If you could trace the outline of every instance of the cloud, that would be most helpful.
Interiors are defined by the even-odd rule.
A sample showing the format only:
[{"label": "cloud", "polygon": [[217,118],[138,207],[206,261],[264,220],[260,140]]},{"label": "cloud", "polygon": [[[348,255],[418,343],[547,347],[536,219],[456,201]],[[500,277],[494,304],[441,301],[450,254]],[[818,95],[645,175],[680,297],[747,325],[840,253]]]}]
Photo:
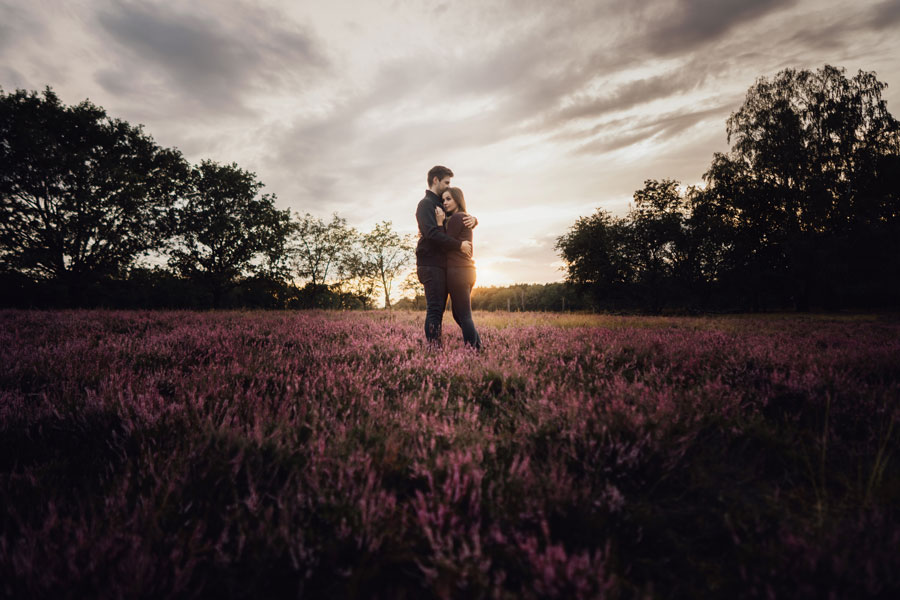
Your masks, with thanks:
[{"label": "cloud", "polygon": [[886,29],[894,26],[900,23],[900,0],[887,0],[873,7],[869,24],[873,29],[880,30]]},{"label": "cloud", "polygon": [[4,53],[8,48],[12,48],[18,41],[27,36],[42,35],[44,28],[41,23],[21,6],[17,6],[13,1],[3,0],[0,3],[0,53]]},{"label": "cloud", "polygon": [[669,113],[658,118],[644,119],[637,119],[627,128],[620,127],[623,121],[617,121],[610,127],[608,135],[601,135],[595,139],[582,145],[575,151],[577,154],[600,155],[653,139],[654,143],[659,144],[672,139],[699,123],[709,120],[715,117],[721,117],[724,125],[724,117],[728,115],[731,108],[731,104],[700,110],[689,110]]},{"label": "cloud", "polygon": [[[819,55],[828,55],[845,48],[849,39],[860,30],[868,28],[844,19],[825,22],[819,22],[812,26],[806,26],[784,41],[783,46],[792,49],[799,54],[807,56],[813,52]],[[797,65],[797,57],[786,55],[785,66]]]},{"label": "cloud", "polygon": [[[13,92],[13,88],[17,89],[27,86],[26,81],[22,74],[16,70],[10,67],[2,66],[0,69],[0,82],[6,82],[11,88],[4,91],[8,93]],[[2,85],[0,85],[0,89],[4,89]]]},{"label": "cloud", "polygon": [[658,4],[651,5],[653,16],[649,18],[646,34],[647,47],[656,54],[663,55],[692,50],[706,43],[714,41],[735,28],[756,20],[766,15],[789,7],[794,4],[795,0],[678,0],[670,11],[658,11]]},{"label": "cloud", "polygon": [[502,285],[516,283],[553,281],[562,278],[562,273],[559,268],[559,256],[555,248],[556,239],[562,232],[524,240],[528,243],[518,243],[514,246],[493,244],[475,229],[475,262],[481,276],[480,282],[476,280],[476,286]]},{"label": "cloud", "polygon": [[609,93],[601,97],[586,97],[582,95],[577,96],[573,103],[558,111],[556,118],[563,121],[601,116],[609,112],[625,109],[690,89],[699,83],[694,77],[687,78],[688,73],[684,69],[677,72],[630,81],[615,88]]},{"label": "cloud", "polygon": [[[470,29],[455,20],[446,31],[461,33],[457,43],[427,45],[403,56],[377,61],[371,73],[341,94],[321,113],[300,115],[287,128],[280,128],[270,159],[279,164],[302,165],[304,175],[320,174],[340,164],[340,177],[331,178],[318,188],[321,200],[344,202],[348,189],[344,181],[366,182],[374,171],[391,170],[396,166],[440,161],[456,152],[496,145],[513,138],[542,132],[536,126],[547,111],[554,111],[571,90],[582,87],[604,69],[618,69],[633,59],[622,60],[615,52],[597,50],[596,43],[605,44],[615,36],[601,36],[597,42],[591,20],[598,12],[592,3],[583,3],[574,10],[559,11],[538,3],[533,10],[524,11],[500,4],[469,6],[471,11],[462,15],[445,13],[462,10],[454,5],[443,13],[447,18],[477,19]],[[307,176],[294,189],[306,193],[314,178]],[[349,152],[363,160],[341,161]]]},{"label": "cloud", "polygon": [[97,11],[97,24],[117,50],[109,55],[123,54],[123,58],[97,73],[97,82],[112,94],[152,95],[159,90],[164,90],[207,112],[241,112],[246,110],[245,99],[250,93],[292,78],[309,75],[328,66],[325,50],[308,28],[293,23],[280,13],[238,4],[213,11],[192,3],[176,9],[172,4],[147,4],[128,3],[111,5]]}]

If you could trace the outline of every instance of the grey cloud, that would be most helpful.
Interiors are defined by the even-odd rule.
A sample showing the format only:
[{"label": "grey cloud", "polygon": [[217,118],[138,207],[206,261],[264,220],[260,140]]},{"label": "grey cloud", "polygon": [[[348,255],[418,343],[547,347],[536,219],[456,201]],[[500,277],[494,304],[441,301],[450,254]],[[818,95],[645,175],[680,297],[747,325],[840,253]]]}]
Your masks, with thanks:
[{"label": "grey cloud", "polygon": [[4,53],[9,48],[13,47],[14,43],[26,36],[40,36],[44,30],[43,25],[19,3],[18,7],[13,1],[2,0],[0,4],[0,53]]},{"label": "grey cloud", "polygon": [[140,82],[135,76],[135,71],[110,69],[104,69],[96,73],[94,78],[101,86],[105,90],[117,96],[125,96],[135,91],[139,86]]},{"label": "grey cloud", "polygon": [[765,15],[795,4],[795,0],[680,0],[677,4],[674,13],[651,17],[646,35],[649,49],[658,54],[669,54],[693,49],[707,42],[716,40],[739,24],[754,21]]},{"label": "grey cloud", "polygon": [[663,75],[632,81],[613,89],[609,94],[599,98],[580,98],[574,103],[560,110],[549,119],[547,124],[556,126],[565,121],[589,117],[598,117],[610,112],[625,109],[694,89],[703,81],[704,73],[690,66]]},{"label": "grey cloud", "polygon": [[633,129],[625,133],[619,133],[590,142],[583,145],[577,150],[578,154],[598,155],[603,154],[631,146],[654,136],[665,129],[658,125],[640,127],[637,131]]},{"label": "grey cloud", "polygon": [[[303,119],[281,131],[271,161],[283,165],[302,165],[304,174],[321,174],[320,167],[331,171],[351,147],[353,155],[372,158],[341,169],[342,177],[317,190],[329,202],[346,202],[347,180],[367,181],[373,171],[383,171],[386,165],[410,164],[463,147],[478,148],[519,135],[535,132],[531,124],[558,105],[562,97],[594,77],[598,69],[617,68],[623,63],[612,53],[577,47],[576,25],[571,14],[559,11],[556,18],[535,19],[520,27],[507,26],[474,60],[439,54],[398,59],[380,65],[372,88],[336,104],[331,113],[323,119]],[[448,106],[448,117],[435,117],[433,122],[407,122],[394,125],[389,117],[372,129],[362,124],[384,111],[389,114],[392,106],[403,106],[407,115],[442,105]],[[479,113],[463,117],[449,116],[458,103],[483,101],[485,108]],[[299,194],[308,191],[309,184],[296,184]],[[581,31],[589,28],[590,22],[580,23]]]},{"label": "grey cloud", "polygon": [[900,0],[888,0],[873,7],[872,16],[869,22],[870,26],[879,30],[888,28],[893,26],[900,22]]},{"label": "grey cloud", "polygon": [[[136,74],[147,70],[164,78],[163,86],[210,111],[241,112],[243,96],[255,87],[271,84],[271,80],[291,75],[308,74],[327,65],[325,54],[309,31],[293,25],[278,14],[251,7],[240,7],[211,14],[192,13],[156,5],[141,5],[128,3],[98,11],[97,20],[101,28],[116,44],[131,56],[127,64],[97,74],[98,82],[112,93],[122,93],[121,84],[114,83],[118,79],[137,79]],[[153,82],[144,81],[142,85],[153,86]]]},{"label": "grey cloud", "polygon": [[[587,2],[566,5],[567,11],[544,4],[532,11],[517,12],[511,3],[489,3],[484,10],[496,14],[485,22],[498,24],[496,33],[479,44],[476,60],[460,58],[448,52],[397,59],[379,66],[372,88],[340,102],[323,121],[303,120],[283,130],[272,159],[279,164],[303,165],[303,171],[310,174],[333,169],[350,147],[353,155],[371,157],[366,163],[341,169],[342,175],[364,181],[376,165],[406,163],[435,154],[435,149],[477,148],[520,135],[553,134],[573,118],[596,119],[604,114],[694,89],[704,83],[716,60],[701,55],[674,72],[627,83],[600,97],[583,96],[564,109],[562,102],[599,75],[614,74],[650,59],[641,29],[627,24],[634,8]],[[773,0],[750,2],[749,7],[727,0],[722,8],[701,0],[685,0],[679,4],[681,12],[672,24],[653,22],[657,32],[673,34],[681,27],[681,37],[695,44],[775,9],[779,4]],[[366,118],[401,104],[412,114],[444,104],[450,109],[463,102],[484,102],[483,112],[460,119],[437,117],[434,122],[392,124],[390,117],[370,129]],[[618,135],[584,146],[582,152],[595,153],[630,144],[654,135],[668,137],[692,125],[687,116],[678,121],[645,123],[626,137]],[[327,200],[339,201],[341,181],[329,190],[322,188]]]},{"label": "grey cloud", "polygon": [[23,75],[16,70],[10,67],[0,67],[0,88],[3,88],[2,83],[8,84],[11,88],[4,91],[11,92],[15,89],[27,87],[27,83]]},{"label": "grey cloud", "polygon": [[[779,67],[794,67],[799,64],[816,65],[822,56],[839,56],[854,52],[853,48],[860,48],[860,41],[874,42],[872,33],[895,27],[900,23],[900,0],[890,0],[873,5],[867,10],[854,11],[849,14],[843,14],[832,11],[823,11],[811,13],[798,22],[792,22],[785,25],[782,37],[778,42],[779,53],[783,59]],[[772,47],[771,43],[766,47]]]},{"label": "grey cloud", "polygon": [[[525,11],[517,3],[495,2],[475,7],[455,6],[447,10],[463,10],[483,17],[477,26],[493,28],[489,37],[479,43],[476,60],[436,52],[432,55],[396,59],[380,66],[372,88],[338,105],[322,126],[303,121],[295,126],[285,144],[288,148],[340,146],[359,134],[356,127],[362,116],[393,104],[405,103],[411,112],[443,103],[451,107],[460,102],[483,100],[487,107],[484,113],[460,122],[440,119],[429,134],[437,146],[468,140],[473,143],[493,142],[529,131],[527,124],[558,105],[562,97],[581,86],[603,69],[619,69],[639,59],[584,45],[585,38],[594,45],[607,42],[613,36],[605,36],[599,43],[595,37],[595,20],[613,13],[611,7],[595,2],[574,3],[563,11],[536,1]],[[403,146],[416,145],[407,125],[380,132],[378,143],[393,140]]]},{"label": "grey cloud", "polygon": [[341,168],[338,164],[342,149],[355,148],[357,135],[357,123],[352,118],[342,118],[342,112],[325,119],[302,122],[286,129],[278,125],[272,126],[262,136],[270,136],[277,141],[272,152],[268,158],[267,163],[278,165],[280,171],[291,174],[288,186],[292,195],[318,202],[340,202],[340,195],[335,191],[341,186],[341,178],[320,166],[327,163],[333,171]]},{"label": "grey cloud", "polygon": [[598,71],[620,69],[640,59],[623,51],[612,51],[601,46],[615,41],[615,34],[608,33],[597,37],[597,21],[610,16],[611,9],[600,2],[575,2],[567,5],[564,11],[542,2],[530,2],[525,10],[519,2],[493,2],[468,9],[464,6],[455,8],[479,14],[480,22],[472,26],[485,28],[486,37],[473,52],[476,58],[461,59],[454,56],[415,57],[383,65],[378,75],[376,88],[360,103],[368,108],[385,101],[394,101],[406,91],[418,96],[426,103],[441,101],[450,103],[487,97],[494,103],[495,125],[508,129],[556,105],[561,98],[595,76]]},{"label": "grey cloud", "polygon": [[[832,52],[846,47],[845,37],[856,27],[844,20],[838,22],[822,23],[814,27],[807,27],[800,30],[784,42],[784,47],[794,49],[797,54],[809,55],[811,51],[822,52]],[[795,56],[786,55],[784,58],[783,67],[795,66],[800,60]]]},{"label": "grey cloud", "polygon": [[729,104],[701,110],[666,114],[659,118],[636,123],[624,131],[610,127],[610,134],[586,143],[579,147],[575,152],[579,154],[600,155],[633,145],[647,139],[655,137],[661,142],[674,137],[700,122],[715,116],[721,116],[724,129],[724,120],[732,106]]}]

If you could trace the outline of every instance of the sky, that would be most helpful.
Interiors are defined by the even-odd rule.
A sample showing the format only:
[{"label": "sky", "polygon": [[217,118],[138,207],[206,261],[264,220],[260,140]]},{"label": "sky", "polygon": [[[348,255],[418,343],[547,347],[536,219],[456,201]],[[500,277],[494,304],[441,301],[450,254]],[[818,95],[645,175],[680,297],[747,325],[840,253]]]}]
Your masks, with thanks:
[{"label": "sky", "polygon": [[387,219],[402,233],[416,232],[414,210],[425,191],[427,170],[438,164],[450,167],[478,224],[474,233],[478,286],[560,281],[566,276],[554,245],[580,217],[601,208],[621,217],[646,179],[675,179],[686,185],[700,183],[714,153],[728,150],[725,123],[758,77],[771,77],[786,68],[817,70],[826,64],[846,68],[848,77],[860,70],[877,72],[890,112],[900,114],[900,0],[634,0],[630,1],[460,0],[433,2],[402,0],[216,1],[0,0],[0,86],[4,91],[53,89],[67,105],[89,99],[113,116],[144,127],[160,145],[178,148],[194,165],[207,158],[253,171],[280,207],[330,220],[335,211],[362,232]]}]

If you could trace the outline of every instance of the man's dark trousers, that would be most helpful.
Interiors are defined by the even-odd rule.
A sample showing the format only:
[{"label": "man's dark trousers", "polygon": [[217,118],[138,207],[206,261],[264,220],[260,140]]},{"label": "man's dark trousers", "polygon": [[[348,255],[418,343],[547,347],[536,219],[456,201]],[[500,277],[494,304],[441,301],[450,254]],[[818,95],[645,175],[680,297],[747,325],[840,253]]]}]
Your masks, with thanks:
[{"label": "man's dark trousers", "polygon": [[424,285],[426,304],[425,335],[428,342],[435,345],[441,346],[442,322],[447,300],[448,292],[445,268],[434,266],[417,266],[417,273],[419,281]]}]

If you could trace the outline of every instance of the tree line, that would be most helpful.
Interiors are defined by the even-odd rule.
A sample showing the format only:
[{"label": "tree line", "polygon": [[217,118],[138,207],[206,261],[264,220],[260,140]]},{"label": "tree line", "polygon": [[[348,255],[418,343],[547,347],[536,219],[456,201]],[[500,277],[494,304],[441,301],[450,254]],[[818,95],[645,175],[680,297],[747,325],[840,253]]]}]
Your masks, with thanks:
[{"label": "tree line", "polygon": [[413,238],[394,231],[391,221],[380,222],[369,232],[359,232],[335,214],[329,221],[276,208],[274,195],[261,193],[263,185],[254,174],[233,164],[219,164],[209,160],[191,166],[178,150],[161,147],[140,127],[112,117],[89,101],[67,107],[48,86],[41,94],[22,90],[0,95],[0,301],[5,306],[92,306],[193,308],[239,306],[275,308],[368,308],[381,296],[389,308],[394,284],[413,261]]},{"label": "tree line", "polygon": [[[566,283],[475,289],[471,299],[475,310],[731,310],[889,308],[900,306],[900,123],[889,113],[881,92],[887,86],[869,71],[848,78],[844,70],[827,65],[816,71],[786,69],[771,79],[759,78],[725,124],[730,150],[715,154],[701,184],[687,187],[672,179],[648,179],[623,217],[602,209],[579,219],[555,244],[565,264]],[[0,306],[44,306],[334,308],[369,308],[380,298],[388,309],[397,290],[407,295],[399,304],[407,309],[425,306],[414,270],[414,237],[396,232],[388,220],[360,233],[335,213],[329,220],[279,209],[252,172],[207,160],[191,166],[177,150],[159,146],[142,128],[112,117],[89,101],[66,107],[49,87],[42,92],[0,93]]]},{"label": "tree line", "polygon": [[[476,287],[471,294],[472,310],[521,312],[530,311],[559,312],[578,311],[587,311],[592,309],[591,297],[575,286],[561,281],[542,284],[532,283],[503,286]],[[425,299],[423,293],[413,273],[402,289],[408,293],[394,305],[398,308],[413,310],[425,310]]]},{"label": "tree line", "polygon": [[701,185],[684,187],[674,179],[649,180],[635,193],[628,214],[618,217],[602,209],[580,219],[556,242],[566,266],[566,280],[589,296],[592,308],[627,308],[658,312],[665,309],[738,310],[872,308],[900,307],[900,126],[888,111],[881,94],[886,86],[870,71],[847,78],[844,70],[827,65],[816,71],[786,69],[771,79],[761,78],[750,88],[742,106],[727,119],[728,152],[715,154]]}]

